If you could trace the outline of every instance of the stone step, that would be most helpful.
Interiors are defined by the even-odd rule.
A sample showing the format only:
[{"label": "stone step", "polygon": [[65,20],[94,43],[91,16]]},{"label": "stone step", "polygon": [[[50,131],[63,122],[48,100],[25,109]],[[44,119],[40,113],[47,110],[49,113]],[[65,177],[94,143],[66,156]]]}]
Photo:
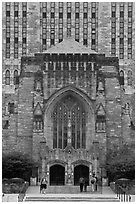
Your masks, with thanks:
[{"label": "stone step", "polygon": [[49,202],[47,201],[58,202],[58,201],[61,202],[67,201],[70,202],[76,201],[87,202],[121,202],[115,197],[91,197],[93,196],[89,197],[89,196],[87,197],[83,196],[85,197],[79,196],[81,197],[77,196],[69,197],[65,195],[63,196],[56,197],[52,196],[46,195],[44,196],[34,196],[36,197],[32,196],[33,197],[29,196],[26,196],[24,200],[26,202],[46,202],[44,201]]},{"label": "stone step", "polygon": [[[64,186],[66,187],[62,186],[48,186],[47,190],[46,188],[46,193],[58,193],[56,194],[61,193],[65,193],[70,194],[68,193],[73,194],[81,192],[80,191],[80,187],[78,186]],[[89,185],[87,188],[88,193],[89,192],[91,192],[91,188]]]}]

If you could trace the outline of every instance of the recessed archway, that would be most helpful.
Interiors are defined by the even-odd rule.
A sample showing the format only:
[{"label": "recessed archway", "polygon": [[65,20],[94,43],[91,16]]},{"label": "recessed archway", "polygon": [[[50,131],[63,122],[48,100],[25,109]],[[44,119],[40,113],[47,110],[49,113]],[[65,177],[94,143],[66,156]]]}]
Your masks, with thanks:
[{"label": "recessed archway", "polygon": [[65,167],[62,166],[58,164],[51,166],[50,169],[50,185],[64,185],[65,183]]},{"label": "recessed archway", "polygon": [[[44,126],[44,135],[46,139],[47,143],[47,145],[51,148],[57,148],[64,149],[67,145],[68,139],[67,134],[69,134],[72,136],[71,141],[72,145],[75,149],[84,148],[88,149],[94,138],[95,132],[95,114],[92,100],[84,93],[80,90],[70,86],[61,89],[52,95],[51,96],[48,100],[45,105]],[[69,101],[69,97],[72,101],[72,109],[68,107],[71,107],[68,105]],[[71,132],[69,133],[68,129],[69,124],[71,127],[69,129]],[[80,128],[83,131],[79,131]],[[77,113],[80,111],[80,114]],[[71,121],[71,124],[68,122]],[[79,119],[80,117],[80,121],[78,121]],[[73,128],[72,126],[73,123]]]},{"label": "recessed archway", "polygon": [[79,185],[79,181],[80,177],[81,177],[89,179],[89,167],[88,167],[84,165],[79,165],[75,167],[74,170],[74,185]]}]

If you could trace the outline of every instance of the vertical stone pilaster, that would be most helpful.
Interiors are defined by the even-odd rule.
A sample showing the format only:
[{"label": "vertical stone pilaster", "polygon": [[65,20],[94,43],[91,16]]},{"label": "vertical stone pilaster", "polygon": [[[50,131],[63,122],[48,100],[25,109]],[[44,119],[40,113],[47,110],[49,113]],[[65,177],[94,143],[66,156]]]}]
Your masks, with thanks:
[{"label": "vertical stone pilaster", "polygon": [[42,158],[42,177],[45,177],[45,172],[46,174],[45,170],[46,166],[46,162],[45,158]]}]

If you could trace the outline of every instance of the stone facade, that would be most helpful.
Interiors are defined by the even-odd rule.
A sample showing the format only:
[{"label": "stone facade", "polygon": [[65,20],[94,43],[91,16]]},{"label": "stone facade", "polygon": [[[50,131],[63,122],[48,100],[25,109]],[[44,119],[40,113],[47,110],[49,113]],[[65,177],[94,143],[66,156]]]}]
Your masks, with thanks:
[{"label": "stone facade", "polygon": [[[120,3],[115,3],[116,13],[116,43],[117,51],[114,57],[111,52],[112,44],[111,45],[112,35],[111,21],[114,14],[112,14],[112,4],[100,2],[96,3],[80,3],[76,6],[74,1],[70,5],[66,2],[63,3],[63,12],[64,17],[62,21],[60,19],[62,6],[57,2],[53,5],[48,2],[47,4],[29,2],[26,4],[19,3],[16,8],[16,4],[10,2],[10,19],[8,11],[9,7],[3,2],[3,104],[2,108],[3,122],[3,135],[2,144],[4,153],[10,153],[16,151],[26,153],[34,160],[38,162],[39,176],[46,175],[49,182],[52,185],[56,183],[76,185],[78,181],[77,174],[85,176],[90,180],[93,172],[101,177],[101,166],[105,166],[107,150],[124,143],[134,143],[134,113],[135,109],[134,102],[134,39],[134,4],[124,3],[125,23],[128,27],[130,22],[129,13],[132,7],[132,57],[128,59],[129,49],[128,40],[129,31],[125,30],[124,59],[120,57],[118,40],[119,40],[119,32],[120,11],[121,7]],[[9,18],[10,20],[10,58],[6,56],[7,48],[8,34]],[[56,168],[64,175],[63,180],[56,180],[54,172]],[[91,24],[88,28],[88,34],[86,40],[84,36],[86,26],[86,22],[85,17]],[[60,115],[59,107],[65,107],[67,118],[64,120],[64,114]],[[61,21],[63,24],[63,38],[58,37]],[[18,35],[18,57],[14,54],[17,52],[14,40]],[[71,16],[70,31],[68,19],[70,6],[72,10]],[[51,24],[53,23],[54,30],[54,42],[51,36],[52,29]],[[76,33],[77,23],[79,26],[79,39]],[[45,43],[44,29],[47,29],[46,45]],[[15,21],[18,22],[18,33],[15,25]],[[5,73],[8,69],[10,72],[10,77]],[[15,70],[19,72],[15,78]],[[55,112],[57,106],[57,117],[56,119]],[[76,119],[73,122],[73,113]],[[70,104],[77,107],[73,109]],[[15,7],[18,13],[14,13]],[[132,71],[129,79],[129,71]],[[46,13],[46,24],[44,14]],[[87,38],[87,46],[82,45],[86,43]],[[75,19],[76,14],[79,20]],[[27,21],[26,28],[24,22]],[[23,36],[27,36],[25,41]],[[105,169],[103,175],[106,176]],[[54,12],[55,18],[52,17]],[[5,17],[4,12],[7,12]]]}]

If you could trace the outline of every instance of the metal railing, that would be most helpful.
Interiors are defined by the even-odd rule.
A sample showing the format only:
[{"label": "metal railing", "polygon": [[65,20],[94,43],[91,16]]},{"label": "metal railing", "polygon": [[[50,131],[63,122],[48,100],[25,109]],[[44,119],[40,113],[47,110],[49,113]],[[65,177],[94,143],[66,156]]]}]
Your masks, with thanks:
[{"label": "metal railing", "polygon": [[115,188],[117,195],[118,199],[122,202],[131,202],[131,196],[128,192],[126,188],[124,188],[121,186],[117,184],[115,184]]}]

